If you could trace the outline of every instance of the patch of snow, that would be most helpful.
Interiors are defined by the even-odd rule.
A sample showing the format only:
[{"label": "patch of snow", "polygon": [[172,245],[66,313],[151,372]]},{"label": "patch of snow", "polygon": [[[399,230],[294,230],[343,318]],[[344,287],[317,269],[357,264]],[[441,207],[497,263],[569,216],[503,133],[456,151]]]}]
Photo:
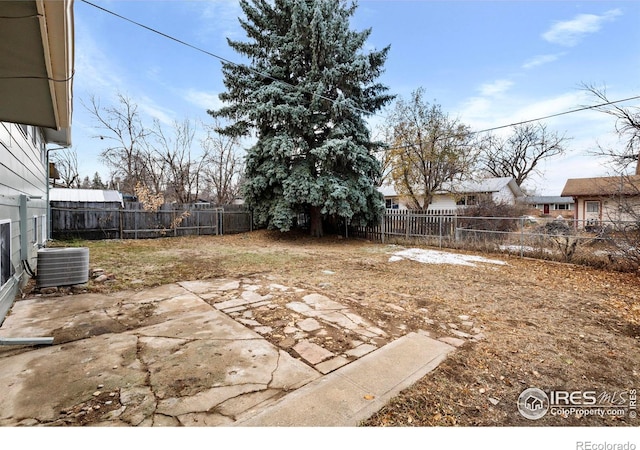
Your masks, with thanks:
[{"label": "patch of snow", "polygon": [[502,251],[513,253],[521,253],[519,252],[528,253],[534,253],[538,251],[542,251],[544,253],[549,254],[553,254],[554,252],[546,248],[542,249],[536,249],[530,246],[510,245],[500,245],[499,248]]},{"label": "patch of snow", "polygon": [[403,259],[411,260],[422,263],[433,264],[449,264],[471,266],[476,266],[476,263],[487,263],[501,265],[507,264],[502,261],[489,259],[479,256],[459,254],[452,253],[441,251],[413,248],[397,251],[390,257],[389,262],[399,261]]},{"label": "patch of snow", "polygon": [[521,252],[519,251],[528,252],[534,252],[535,250],[534,248],[529,246],[511,245],[500,245],[499,248],[501,251],[514,252]]}]

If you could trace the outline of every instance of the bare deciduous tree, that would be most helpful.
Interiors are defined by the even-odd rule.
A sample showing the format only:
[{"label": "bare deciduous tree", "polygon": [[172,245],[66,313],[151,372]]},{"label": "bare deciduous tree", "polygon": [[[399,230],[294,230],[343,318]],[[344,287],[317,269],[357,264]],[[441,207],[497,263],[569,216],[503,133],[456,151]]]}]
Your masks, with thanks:
[{"label": "bare deciduous tree", "polygon": [[137,107],[132,99],[122,94],[118,94],[118,105],[102,107],[98,99],[92,95],[89,105],[85,105],[98,124],[98,128],[106,132],[96,137],[108,142],[109,146],[103,150],[100,155],[102,160],[112,171],[112,177],[118,176],[122,181],[120,185],[121,190],[133,195],[137,181],[147,184],[148,172],[148,149],[146,140],[151,132],[142,123]]},{"label": "bare deciduous tree", "polygon": [[635,106],[629,107],[624,107],[611,103],[607,95],[606,86],[598,87],[592,84],[582,84],[584,90],[591,94],[599,103],[593,109],[610,115],[615,118],[615,131],[621,139],[626,140],[626,144],[621,148],[606,148],[599,145],[598,150],[594,152],[597,156],[602,156],[608,158],[613,164],[617,172],[622,172],[631,166],[635,165],[635,174],[640,176],[640,107]]},{"label": "bare deciduous tree", "polygon": [[136,187],[141,185],[153,194],[163,194],[167,200],[182,203],[188,203],[197,199],[201,188],[204,167],[208,160],[206,150],[198,156],[194,154],[193,143],[196,132],[196,128],[190,120],[175,121],[170,130],[156,119],[151,127],[145,125],[139,113],[136,103],[129,97],[119,94],[117,105],[102,107],[94,96],[88,109],[98,124],[99,128],[105,132],[100,138],[109,142],[109,146],[101,152],[102,161],[112,170],[111,178],[120,180],[119,187],[123,192],[132,194],[136,192]]},{"label": "bare deciduous tree", "polygon": [[223,205],[232,203],[240,191],[242,169],[243,167],[243,161],[238,152],[239,145],[238,138],[226,136],[217,131],[220,127],[219,119],[216,119],[213,125],[207,127],[207,136],[202,140],[201,144],[207,156],[207,165],[204,172],[212,200],[218,205]]},{"label": "bare deciduous tree", "polygon": [[63,187],[70,188],[76,188],[80,187],[80,179],[78,171],[78,165],[77,154],[74,149],[65,148],[65,149],[51,153],[51,159],[55,164],[57,170]]},{"label": "bare deciduous tree", "polygon": [[481,159],[483,168],[489,175],[497,177],[513,177],[518,185],[522,185],[529,176],[538,172],[538,164],[543,160],[564,154],[568,138],[555,132],[548,131],[546,125],[527,123],[514,126],[512,134],[506,138],[502,138],[490,135],[485,137],[483,142]]},{"label": "bare deciduous tree", "polygon": [[412,208],[424,209],[431,203],[434,193],[449,183],[470,173],[475,163],[475,152],[469,127],[447,116],[437,104],[432,105],[423,100],[423,90],[419,89],[413,92],[410,101],[398,100],[389,121],[392,131],[392,138],[390,149],[391,178],[398,193],[407,199]]},{"label": "bare deciduous tree", "polygon": [[380,163],[381,169],[381,177],[378,183],[379,186],[392,183],[391,175],[393,159],[393,152],[390,151],[393,141],[393,128],[391,123],[385,122],[376,126],[373,132],[372,140],[379,142],[379,143],[374,152],[376,157]]},{"label": "bare deciduous tree", "polygon": [[207,160],[207,148],[199,155],[193,154],[193,142],[196,132],[196,128],[190,120],[186,119],[180,122],[176,120],[173,125],[171,135],[166,134],[158,120],[154,121],[153,131],[154,141],[152,145],[155,165],[162,168],[165,180],[165,190],[168,198],[181,203],[187,203],[197,200],[200,192],[203,168]]}]

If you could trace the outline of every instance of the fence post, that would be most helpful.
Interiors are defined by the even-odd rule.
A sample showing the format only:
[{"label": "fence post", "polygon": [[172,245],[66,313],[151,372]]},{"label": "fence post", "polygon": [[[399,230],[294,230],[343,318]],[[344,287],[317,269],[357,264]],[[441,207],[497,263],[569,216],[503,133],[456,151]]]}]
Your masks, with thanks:
[{"label": "fence post", "polygon": [[521,227],[520,246],[520,257],[523,258],[524,237],[524,217],[521,217]]},{"label": "fence post", "polygon": [[386,223],[387,210],[385,209],[382,216],[381,236],[381,241],[383,245],[385,243]]},{"label": "fence post", "polygon": [[134,209],[134,235],[135,239],[138,239],[138,208]]},{"label": "fence post", "polygon": [[405,238],[408,239],[409,237],[410,220],[411,214],[411,210],[408,210],[406,215],[404,216],[406,217],[405,222]]},{"label": "fence post", "polygon": [[439,215],[439,248],[442,248],[442,215]]},{"label": "fence post", "polygon": [[224,211],[223,209],[219,209],[218,212],[218,233],[219,235],[223,235],[224,230],[223,227],[224,215],[223,217]]},{"label": "fence post", "polygon": [[173,207],[172,214],[172,223],[174,230],[174,237],[177,237],[177,230],[178,226],[177,219],[177,210],[174,208]]},{"label": "fence post", "polygon": [[124,229],[123,222],[124,210],[121,206],[118,212],[119,212],[119,237],[120,239],[124,239],[123,230]]}]

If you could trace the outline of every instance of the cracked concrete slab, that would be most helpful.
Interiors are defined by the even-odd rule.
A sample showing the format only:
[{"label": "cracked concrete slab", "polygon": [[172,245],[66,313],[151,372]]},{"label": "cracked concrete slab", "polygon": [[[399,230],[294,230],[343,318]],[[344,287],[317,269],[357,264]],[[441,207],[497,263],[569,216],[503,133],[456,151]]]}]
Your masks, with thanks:
[{"label": "cracked concrete slab", "polygon": [[112,334],[93,337],[70,343],[41,348],[11,356],[0,357],[0,385],[4,386],[0,402],[0,423],[7,425],[15,424],[26,418],[31,418],[43,423],[54,421],[62,410],[71,409],[81,399],[91,398],[98,385],[103,385],[105,390],[118,390],[130,385],[144,384],[147,374],[137,362],[136,357],[137,337],[125,334]]},{"label": "cracked concrete slab", "polygon": [[227,279],[216,279],[218,280],[204,281],[205,280],[186,281],[180,282],[177,284],[193,293],[198,294],[207,294],[209,293],[239,289],[241,283],[237,280]]},{"label": "cracked concrete slab", "polygon": [[[48,347],[0,346],[0,386],[6,386],[0,397],[0,425],[12,426],[59,425],[144,426],[229,426],[245,421],[307,386],[350,366],[360,358],[372,360],[388,340],[386,333],[329,296],[270,282],[264,285],[257,279],[224,279],[187,281],[140,291],[125,291],[112,294],[86,294],[52,297],[40,297],[17,301],[0,329],[1,337],[54,336],[54,344]],[[321,347],[353,334],[353,348],[345,353]],[[263,315],[280,307],[290,314],[278,325],[261,322]]]}]

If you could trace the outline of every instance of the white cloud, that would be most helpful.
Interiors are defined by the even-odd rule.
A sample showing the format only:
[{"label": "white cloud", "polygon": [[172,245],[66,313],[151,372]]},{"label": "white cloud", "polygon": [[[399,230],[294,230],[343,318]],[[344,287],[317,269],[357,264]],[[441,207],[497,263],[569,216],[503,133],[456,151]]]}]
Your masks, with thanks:
[{"label": "white cloud", "polygon": [[218,98],[218,92],[202,91],[194,89],[189,89],[184,93],[183,98],[187,101],[200,108],[204,110],[215,110],[220,109],[223,105],[222,101]]},{"label": "white cloud", "polygon": [[529,69],[546,64],[553,62],[559,59],[563,54],[559,53],[557,54],[553,54],[539,55],[532,58],[526,61],[522,66],[523,69]]},{"label": "white cloud", "polygon": [[524,107],[512,112],[511,116],[514,121],[530,120],[572,110],[578,108],[582,105],[589,103],[587,94],[583,91],[571,91],[569,92],[528,104]]},{"label": "white cloud", "polygon": [[89,93],[102,94],[106,91],[110,94],[116,91],[118,86],[125,84],[118,68],[118,63],[113,61],[103,52],[101,46],[97,43],[88,27],[83,22],[77,21],[81,23],[76,23],[75,42],[75,78],[74,83],[76,87]]},{"label": "white cloud", "polygon": [[[602,175],[606,174],[606,161],[591,155],[599,143],[611,146],[615,145],[614,123],[610,116],[593,110],[587,110],[558,116],[540,121],[548,126],[548,130],[565,136],[570,139],[566,142],[567,152],[564,157],[545,161],[539,168],[542,176],[532,176],[526,183],[526,188],[534,188],[541,195],[559,195],[567,179]],[[491,131],[493,135],[506,137],[513,131],[508,125],[577,109],[584,105],[594,104],[586,92],[579,90],[572,90],[567,92],[533,101],[529,95],[515,94],[502,98],[474,96],[466,100],[459,109],[461,120],[476,130],[484,130],[496,127],[506,127]]]},{"label": "white cloud", "polygon": [[150,117],[156,119],[163,124],[168,125],[173,125],[175,118],[175,114],[172,110],[157,105],[154,100],[146,96],[142,96],[144,97],[138,98],[132,100],[137,104],[140,111],[144,113]]},{"label": "white cloud", "polygon": [[[199,10],[200,17],[206,25],[202,32],[201,39],[206,40],[212,35],[236,39],[244,35],[240,26],[238,18],[244,16],[238,0],[210,0],[205,2],[204,8]],[[198,3],[198,7],[202,6]]]},{"label": "white cloud", "polygon": [[480,94],[483,96],[494,96],[503,93],[512,87],[514,83],[512,81],[504,79],[500,79],[490,83],[483,84],[480,88]]},{"label": "white cloud", "polygon": [[570,20],[557,22],[548,30],[542,34],[542,38],[549,42],[560,45],[570,47],[577,45],[585,36],[599,31],[604,23],[612,21],[623,13],[620,9],[614,9],[608,11],[601,15],[589,14],[581,14]]}]

